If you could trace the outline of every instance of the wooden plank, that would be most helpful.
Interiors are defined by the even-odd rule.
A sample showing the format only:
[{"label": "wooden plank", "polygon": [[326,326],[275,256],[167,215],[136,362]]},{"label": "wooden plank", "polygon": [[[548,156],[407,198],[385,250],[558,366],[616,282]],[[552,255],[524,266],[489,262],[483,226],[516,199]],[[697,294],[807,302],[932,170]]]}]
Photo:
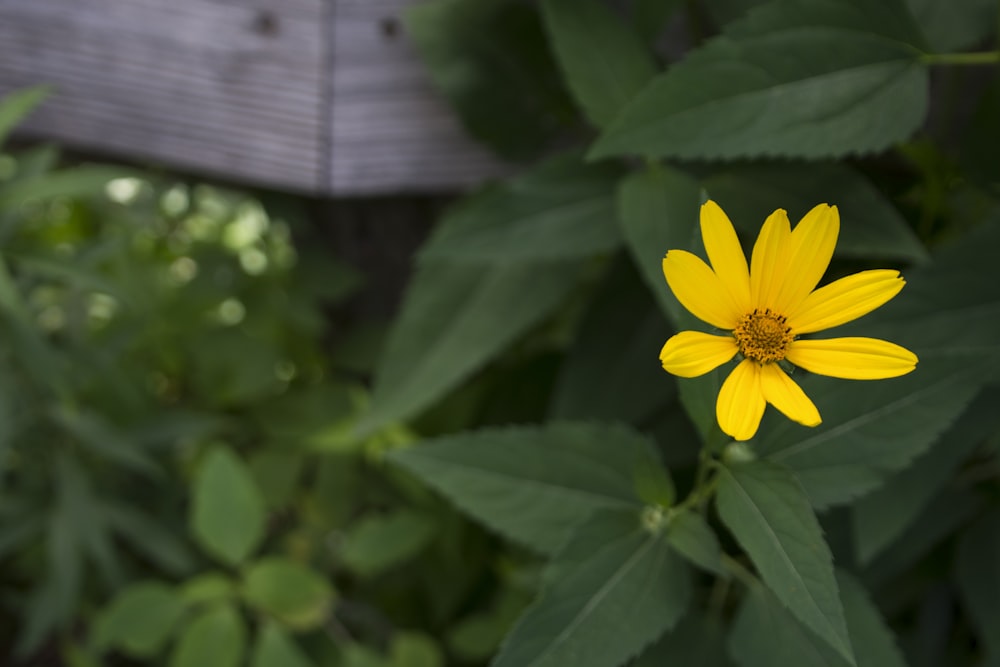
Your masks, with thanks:
[{"label": "wooden plank", "polygon": [[232,179],[304,191],[318,191],[326,189],[322,93],[324,58],[323,0],[254,0],[250,3],[221,0],[187,0],[167,3],[155,0],[0,0],[0,95],[23,86],[49,82],[56,92],[27,122],[23,133],[59,140],[71,146],[223,176]]},{"label": "wooden plank", "polygon": [[432,86],[415,49],[403,28],[401,16],[406,7],[420,0],[337,0],[334,8],[332,46],[333,73],[330,123],[332,148],[330,174],[331,192],[339,194],[373,193],[397,191],[441,191],[464,188],[511,171],[511,167],[500,162],[486,148],[469,139],[451,109]]}]

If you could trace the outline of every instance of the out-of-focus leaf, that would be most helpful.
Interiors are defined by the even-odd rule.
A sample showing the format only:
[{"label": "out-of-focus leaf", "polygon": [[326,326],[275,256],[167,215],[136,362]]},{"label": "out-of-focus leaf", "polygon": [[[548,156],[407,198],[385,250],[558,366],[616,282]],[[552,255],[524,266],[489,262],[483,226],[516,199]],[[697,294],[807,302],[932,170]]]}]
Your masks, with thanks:
[{"label": "out-of-focus leaf", "polygon": [[906,3],[923,32],[931,48],[939,52],[957,51],[976,47],[997,29],[996,20],[996,3],[991,0],[957,0],[946,4],[932,0],[907,0]]},{"label": "out-of-focus leaf", "polygon": [[389,662],[392,667],[443,667],[445,663],[445,658],[437,643],[430,637],[422,633],[412,632],[399,632],[394,635],[390,645]]},{"label": "out-of-focus leaf", "polygon": [[448,630],[446,638],[449,651],[460,659],[471,662],[484,661],[493,655],[514,622],[523,611],[528,601],[524,594],[508,588],[503,590],[499,599],[491,609],[466,616]]},{"label": "out-of-focus leaf", "polygon": [[106,184],[114,179],[136,175],[125,168],[100,165],[84,165],[42,174],[32,179],[13,181],[4,186],[0,186],[0,208],[14,207],[57,197],[81,197],[102,195]]},{"label": "out-of-focus leaf", "polygon": [[286,626],[298,630],[309,630],[319,626],[327,615],[333,599],[333,590],[326,578],[298,562],[280,557],[269,557],[250,564],[246,573],[243,589],[244,597],[248,604],[274,617]]},{"label": "out-of-focus leaf", "polygon": [[0,148],[4,144],[10,132],[41,103],[50,91],[46,86],[36,86],[11,93],[0,99]]},{"label": "out-of-focus leaf", "polygon": [[250,667],[313,667],[313,663],[279,624],[270,622],[264,624],[257,634],[252,650]]},{"label": "out-of-focus leaf", "polygon": [[229,605],[223,604],[211,608],[194,617],[183,629],[169,659],[169,667],[239,667],[245,650],[246,638],[246,629],[244,623],[236,609]]},{"label": "out-of-focus leaf", "polygon": [[886,548],[910,526],[919,519],[932,500],[944,487],[961,464],[987,437],[995,434],[1000,427],[1000,413],[996,409],[1000,396],[1000,389],[987,387],[930,450],[911,465],[887,480],[882,487],[860,499],[852,508],[854,543],[859,562],[865,564]]},{"label": "out-of-focus leaf", "polygon": [[611,121],[657,71],[657,66],[650,53],[637,35],[616,16],[608,7],[597,0],[544,0],[541,5],[542,13],[553,49],[567,85],[577,102],[593,125],[601,127]]},{"label": "out-of-focus leaf", "polygon": [[869,3],[864,0],[824,3],[801,0],[775,0],[726,27],[724,34],[713,39],[651,82],[602,134],[590,153],[594,158],[636,153],[647,157],[700,158],[731,158],[755,156],[777,156],[818,158],[877,151],[908,137],[923,121],[928,105],[928,72],[919,60],[921,37],[902,2]]},{"label": "out-of-focus leaf", "polygon": [[776,163],[728,168],[710,175],[704,182],[709,196],[723,208],[748,244],[754,240],[764,220],[777,208],[786,209],[793,224],[820,202],[838,206],[841,222],[840,232],[835,252],[837,257],[891,259],[915,262],[926,261],[928,253],[900,213],[871,182],[847,165],[836,163],[785,164]]},{"label": "out-of-focus leaf", "polygon": [[53,421],[80,444],[106,460],[146,475],[158,476],[162,473],[158,465],[134,443],[128,441],[98,414],[90,411],[80,412],[72,411],[64,407],[58,407],[50,413]]},{"label": "out-of-focus leaf", "polygon": [[261,494],[269,508],[275,509],[284,507],[290,503],[295,492],[299,478],[306,463],[304,455],[300,452],[271,449],[261,449],[250,457],[248,463]]},{"label": "out-of-focus leaf", "polygon": [[181,586],[180,593],[185,602],[192,605],[212,604],[231,600],[235,598],[238,592],[237,585],[229,576],[216,572],[208,572],[189,579]]},{"label": "out-of-focus leaf", "polygon": [[631,15],[633,28],[643,41],[649,43],[654,43],[667,26],[671,18],[681,10],[685,4],[682,0],[634,0],[631,4]]},{"label": "out-of-focus leaf", "polygon": [[446,260],[460,264],[507,264],[520,261],[586,258],[616,248],[620,241],[615,219],[613,192],[621,170],[612,165],[586,165],[575,154],[552,159],[503,184],[490,187],[464,201],[447,214],[420,253],[421,261]]},{"label": "out-of-focus leaf", "polygon": [[104,510],[109,527],[128,544],[131,548],[168,573],[178,576],[188,575],[196,568],[196,559],[187,543],[171,532],[169,526],[155,520],[132,507],[120,504],[106,504]]},{"label": "out-of-focus leaf", "polygon": [[722,564],[720,544],[715,533],[704,518],[699,514],[689,510],[683,510],[671,518],[666,530],[666,539],[673,549],[693,564],[705,570],[721,576],[727,576]]},{"label": "out-of-focus leaf", "polygon": [[765,583],[799,620],[816,633],[850,664],[854,664],[854,656],[833,570],[832,557],[806,496],[794,476],[787,470],[763,460],[720,468],[717,505],[721,519],[750,557]]},{"label": "out-of-focus leaf", "polygon": [[184,601],[174,589],[165,583],[154,581],[141,581],[132,584],[120,592],[98,618],[95,630],[95,641],[100,648],[115,648],[134,658],[153,658],[160,652],[173,632],[185,609]]},{"label": "out-of-focus leaf", "polygon": [[563,90],[558,72],[549,52],[540,18],[533,7],[505,0],[434,0],[413,5],[405,14],[406,29],[416,44],[433,82],[451,101],[468,131],[503,157],[522,158],[537,155],[572,116],[572,104]]},{"label": "out-of-focus leaf", "polygon": [[661,367],[655,355],[671,332],[663,316],[649,297],[633,267],[625,260],[616,264],[580,322],[577,337],[566,356],[559,374],[549,410],[550,417],[557,419],[596,419],[641,424],[676,396],[676,382]]},{"label": "out-of-focus leaf", "polygon": [[681,665],[695,667],[731,667],[733,663],[729,659],[725,650],[725,640],[721,623],[717,620],[693,611],[685,616],[675,627],[647,649],[632,663],[630,667],[664,667],[668,665]]},{"label": "out-of-focus leaf", "polygon": [[613,667],[634,656],[661,634],[675,625],[687,608],[691,591],[690,573],[682,560],[673,553],[661,534],[645,529],[636,510],[601,510],[578,526],[550,564],[541,596],[523,615],[506,639],[493,663],[494,667],[560,667],[567,664],[582,667]]},{"label": "out-of-focus leaf", "polygon": [[376,374],[373,396],[373,409],[357,429],[364,434],[386,423],[414,415],[454,388],[529,329],[537,324],[560,303],[576,283],[580,264],[565,261],[550,263],[525,262],[508,265],[464,266],[440,262],[424,264],[414,278]]},{"label": "out-of-focus leaf", "polygon": [[978,633],[979,639],[994,659],[1000,658],[1000,635],[995,631],[1000,625],[1000,511],[995,507],[965,530],[960,540],[955,574],[964,605]]},{"label": "out-of-focus leaf", "polygon": [[237,565],[244,561],[255,549],[263,537],[265,516],[263,499],[246,465],[229,448],[218,446],[207,453],[196,470],[193,482],[190,521],[192,531],[200,546],[214,557],[230,565]]},{"label": "out-of-focus leaf", "polygon": [[540,552],[553,554],[569,535],[574,526],[598,509],[631,507],[638,511],[642,504],[634,489],[635,472],[644,467],[657,465],[650,442],[644,436],[624,427],[599,424],[556,423],[539,428],[521,427],[490,429],[433,440],[412,448],[391,452],[390,458],[444,494],[460,508],[493,529]]},{"label": "out-of-focus leaf", "polygon": [[410,510],[400,510],[386,515],[369,515],[361,518],[349,528],[339,552],[340,561],[352,571],[362,577],[372,577],[414,558],[426,547],[435,534],[435,522],[429,515]]}]

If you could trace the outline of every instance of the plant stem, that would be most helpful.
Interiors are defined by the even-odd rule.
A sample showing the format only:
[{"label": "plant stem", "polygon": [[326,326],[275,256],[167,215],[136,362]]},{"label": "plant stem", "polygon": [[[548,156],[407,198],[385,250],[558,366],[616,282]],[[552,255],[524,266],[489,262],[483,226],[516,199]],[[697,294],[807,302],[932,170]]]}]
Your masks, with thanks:
[{"label": "plant stem", "polygon": [[749,587],[758,585],[758,581],[755,575],[748,570],[737,560],[727,554],[723,553],[721,557],[723,566],[739,580],[740,582]]},{"label": "plant stem", "polygon": [[983,52],[952,53],[948,54],[923,54],[920,60],[926,64],[935,65],[979,65],[1000,64],[1000,51],[987,51]]}]

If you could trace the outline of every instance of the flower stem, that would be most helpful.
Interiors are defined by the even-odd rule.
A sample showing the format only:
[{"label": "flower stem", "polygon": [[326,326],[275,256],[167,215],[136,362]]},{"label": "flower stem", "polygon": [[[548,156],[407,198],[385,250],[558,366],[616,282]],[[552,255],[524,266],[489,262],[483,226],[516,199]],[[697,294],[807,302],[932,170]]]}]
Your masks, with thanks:
[{"label": "flower stem", "polygon": [[941,54],[922,54],[921,61],[926,64],[933,65],[979,65],[1000,64],[1000,51],[986,51],[982,52],[951,53]]}]

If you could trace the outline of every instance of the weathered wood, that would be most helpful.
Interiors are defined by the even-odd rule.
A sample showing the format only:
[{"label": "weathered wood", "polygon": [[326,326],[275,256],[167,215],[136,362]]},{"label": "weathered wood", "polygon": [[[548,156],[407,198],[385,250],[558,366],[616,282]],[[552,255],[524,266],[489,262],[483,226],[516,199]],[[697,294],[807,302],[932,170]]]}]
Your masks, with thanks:
[{"label": "weathered wood", "polygon": [[71,146],[262,185],[313,193],[346,195],[450,190],[502,172],[504,167],[464,135],[450,110],[431,88],[413,48],[402,29],[399,13],[411,0],[9,0],[0,0],[0,95],[28,85],[48,82],[56,91],[22,128],[26,135],[59,140]]}]

